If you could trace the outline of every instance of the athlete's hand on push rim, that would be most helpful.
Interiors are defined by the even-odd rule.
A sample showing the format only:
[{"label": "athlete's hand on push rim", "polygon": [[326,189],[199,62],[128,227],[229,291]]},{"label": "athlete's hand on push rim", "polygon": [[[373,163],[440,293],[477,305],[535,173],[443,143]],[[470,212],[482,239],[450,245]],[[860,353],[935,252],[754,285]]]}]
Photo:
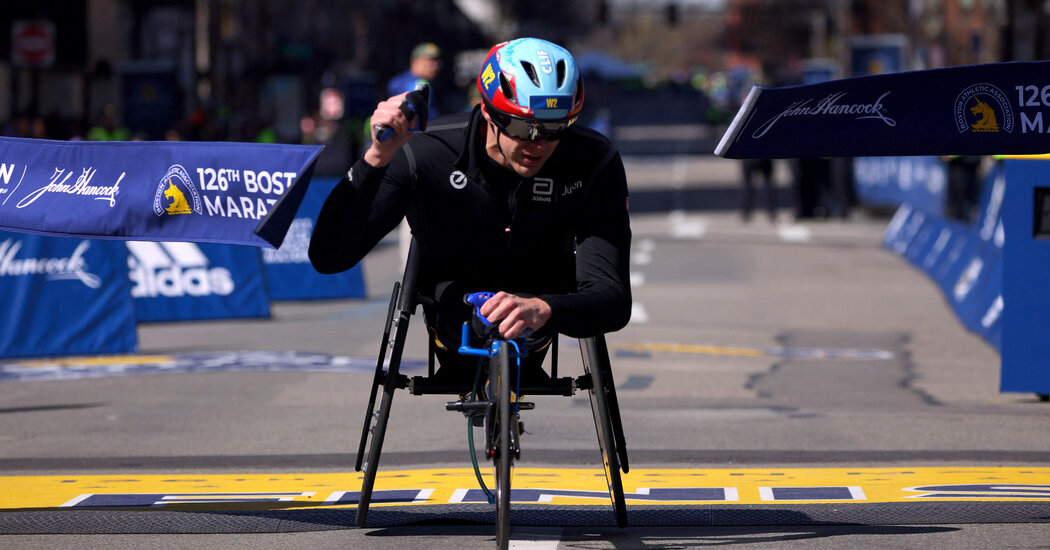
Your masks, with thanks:
[{"label": "athlete's hand on push rim", "polygon": [[[371,119],[372,144],[364,156],[366,162],[373,167],[380,167],[385,166],[390,162],[397,150],[410,140],[412,136],[410,129],[416,121],[409,122],[400,108],[408,92],[404,92],[380,102],[373,113]],[[397,133],[383,142],[378,141],[375,130],[376,126],[387,126]]]},{"label": "athlete's hand on push rim", "polygon": [[510,340],[522,335],[526,329],[537,330],[546,324],[551,316],[551,308],[545,301],[539,298],[527,298],[500,291],[486,301],[480,308],[480,313],[493,323],[498,323],[501,337]]}]

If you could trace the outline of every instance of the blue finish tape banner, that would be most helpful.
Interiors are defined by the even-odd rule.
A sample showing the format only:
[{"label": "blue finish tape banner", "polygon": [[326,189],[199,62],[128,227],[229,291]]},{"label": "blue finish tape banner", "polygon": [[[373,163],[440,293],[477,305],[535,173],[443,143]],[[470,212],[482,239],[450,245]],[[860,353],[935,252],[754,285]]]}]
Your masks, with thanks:
[{"label": "blue finish tape banner", "polygon": [[787,158],[938,155],[1037,154],[1050,152],[1050,84],[1041,76],[1050,73],[1050,61],[989,64],[865,76],[794,87],[772,88],[753,87],[714,153],[727,158]]},{"label": "blue finish tape banner", "polygon": [[320,146],[237,143],[164,142],[68,142],[11,138],[0,138],[0,228],[12,231],[109,239],[219,243],[261,246],[279,246],[308,185]]},{"label": "blue finish tape banner", "polygon": [[361,263],[348,270],[334,274],[320,274],[312,266],[308,257],[309,243],[317,217],[325,200],[339,180],[334,178],[318,178],[313,180],[295,218],[288,229],[285,240],[277,250],[262,248],[262,255],[267,277],[271,300],[305,300],[339,298],[359,298],[367,296]]},{"label": "blue finish tape banner", "polygon": [[[139,322],[157,322],[217,319],[269,317],[270,313],[259,250],[254,248],[211,243],[128,241],[126,247],[131,286],[130,295],[134,300],[136,315]],[[127,279],[129,271],[121,275]]]},{"label": "blue finish tape banner", "polygon": [[50,237],[0,232],[0,332],[0,357],[22,357],[135,352],[137,345],[134,308],[129,297],[129,281],[127,275],[127,254],[124,244],[120,242]]}]

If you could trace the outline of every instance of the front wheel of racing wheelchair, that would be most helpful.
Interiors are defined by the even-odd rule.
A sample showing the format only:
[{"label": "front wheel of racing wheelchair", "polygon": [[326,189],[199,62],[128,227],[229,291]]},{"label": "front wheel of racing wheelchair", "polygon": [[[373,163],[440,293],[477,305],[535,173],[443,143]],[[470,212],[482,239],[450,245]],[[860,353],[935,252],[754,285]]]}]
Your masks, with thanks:
[{"label": "front wheel of racing wheelchair", "polygon": [[[463,388],[434,380],[435,365],[433,348],[429,355],[428,376],[408,378],[399,371],[410,319],[419,304],[426,303],[431,299],[417,292],[418,254],[413,240],[402,281],[394,284],[357,454],[355,469],[364,473],[355,522],[358,527],[365,526],[379,464],[381,452],[395,390],[408,389],[412,395],[439,394],[463,395]],[[555,334],[551,346],[550,379],[547,384],[517,387],[519,395],[553,395],[572,396],[578,388],[588,390],[599,445],[617,526],[626,528],[627,516],[621,473],[627,473],[629,469],[626,447],[605,336],[579,339],[584,373],[578,377],[557,377],[558,342]],[[497,379],[490,387],[499,391],[492,404],[498,429],[492,444],[499,448],[492,455],[495,472],[497,542],[504,549],[509,541],[511,489],[510,468],[519,451],[517,405],[511,406],[510,367],[513,360],[506,345],[501,345],[490,357],[490,375]]]}]

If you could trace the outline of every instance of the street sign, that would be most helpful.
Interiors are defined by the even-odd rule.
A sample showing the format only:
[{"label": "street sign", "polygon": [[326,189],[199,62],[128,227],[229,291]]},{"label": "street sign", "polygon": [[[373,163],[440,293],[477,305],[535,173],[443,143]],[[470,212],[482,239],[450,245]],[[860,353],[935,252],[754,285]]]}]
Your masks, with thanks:
[{"label": "street sign", "polygon": [[19,20],[12,23],[12,62],[14,66],[32,68],[50,67],[54,64],[56,51],[55,30],[55,24],[48,20]]}]

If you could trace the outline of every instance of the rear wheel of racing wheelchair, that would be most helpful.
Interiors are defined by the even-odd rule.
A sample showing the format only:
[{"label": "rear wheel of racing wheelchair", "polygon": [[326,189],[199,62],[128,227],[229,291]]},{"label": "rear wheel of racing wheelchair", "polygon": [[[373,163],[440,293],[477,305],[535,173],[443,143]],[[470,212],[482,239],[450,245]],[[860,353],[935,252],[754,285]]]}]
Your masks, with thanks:
[{"label": "rear wheel of racing wheelchair", "polygon": [[[394,393],[396,389],[407,387],[408,379],[399,370],[409,326],[409,322],[418,302],[427,300],[416,293],[416,281],[418,274],[418,255],[414,239],[410,247],[402,282],[394,284],[376,366],[371,392],[359,444],[355,467],[356,471],[363,471],[362,485],[357,507],[355,524],[362,528],[365,524],[373,490]],[[376,396],[381,387],[382,393],[379,410],[375,410]]]},{"label": "rear wheel of racing wheelchair", "polygon": [[[358,501],[355,523],[358,527],[364,527],[371,499],[394,393],[399,386],[399,366],[408,330],[409,314],[403,311],[397,313],[396,323],[393,327],[393,340],[390,340],[390,329],[399,292],[399,286],[395,284],[382,345],[377,365],[359,446],[355,467],[357,471],[363,471],[362,487]],[[375,410],[376,393],[382,388],[382,393],[379,410]],[[390,347],[389,365],[385,370],[386,349]],[[366,455],[368,460],[361,462]],[[367,444],[367,455],[364,453]]]},{"label": "rear wheel of racing wheelchair", "polygon": [[585,374],[590,377],[591,385],[589,394],[598,442],[601,452],[611,500],[614,508],[617,526],[623,528],[627,526],[627,514],[621,472],[627,473],[629,468],[627,460],[625,443],[606,342],[603,336],[579,339]]}]

